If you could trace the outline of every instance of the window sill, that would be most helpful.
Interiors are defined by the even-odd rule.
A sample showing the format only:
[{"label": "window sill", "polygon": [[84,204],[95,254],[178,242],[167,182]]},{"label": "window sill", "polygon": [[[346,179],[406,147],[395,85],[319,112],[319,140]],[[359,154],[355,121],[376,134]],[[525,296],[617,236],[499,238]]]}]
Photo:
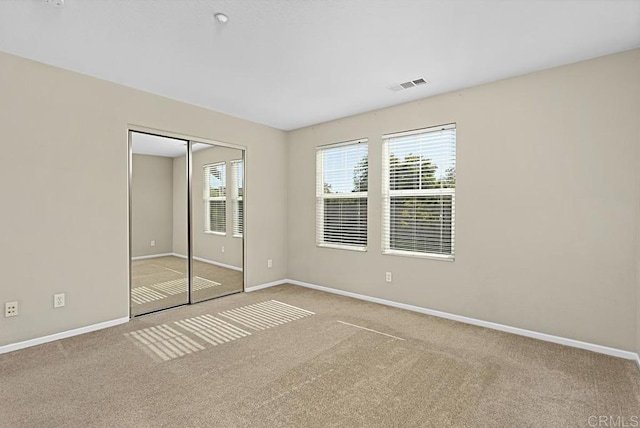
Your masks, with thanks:
[{"label": "window sill", "polygon": [[235,238],[243,238],[243,235],[241,234],[233,234],[232,236]]},{"label": "window sill", "polygon": [[331,244],[322,244],[318,243],[316,247],[323,248],[336,249],[353,251],[360,252],[365,252],[367,251],[367,247],[352,246],[347,245]]},{"label": "window sill", "polygon": [[205,234],[207,234],[221,236],[226,236],[226,233],[224,232],[208,231],[204,231]]},{"label": "window sill", "polygon": [[406,251],[398,250],[383,250],[382,253],[384,255],[388,255],[414,258],[435,260],[439,261],[452,262],[456,259],[453,255],[442,255],[430,253],[423,253]]}]

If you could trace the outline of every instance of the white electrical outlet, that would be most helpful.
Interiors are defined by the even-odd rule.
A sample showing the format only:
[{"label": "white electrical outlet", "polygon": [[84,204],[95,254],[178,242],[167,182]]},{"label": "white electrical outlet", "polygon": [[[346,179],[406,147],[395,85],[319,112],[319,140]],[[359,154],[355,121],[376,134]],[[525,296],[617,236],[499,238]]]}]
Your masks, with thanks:
[{"label": "white electrical outlet", "polygon": [[54,308],[58,308],[66,306],[65,305],[65,295],[64,293],[60,293],[58,294],[54,294]]},{"label": "white electrical outlet", "polygon": [[5,305],[5,317],[10,317],[17,316],[18,314],[18,303],[19,302],[16,301],[12,302],[6,302]]},{"label": "white electrical outlet", "polygon": [[221,252],[224,253],[225,252],[225,248],[223,245],[221,248]]},{"label": "white electrical outlet", "polygon": [[386,282],[392,282],[392,273],[390,272],[386,272],[386,278],[385,276]]},{"label": "white electrical outlet", "polygon": [[154,247],[156,244],[155,240],[151,240],[150,245],[152,247]]},{"label": "white electrical outlet", "polygon": [[272,259],[268,259],[267,263],[267,267],[270,268],[274,267],[273,266],[273,264]]}]

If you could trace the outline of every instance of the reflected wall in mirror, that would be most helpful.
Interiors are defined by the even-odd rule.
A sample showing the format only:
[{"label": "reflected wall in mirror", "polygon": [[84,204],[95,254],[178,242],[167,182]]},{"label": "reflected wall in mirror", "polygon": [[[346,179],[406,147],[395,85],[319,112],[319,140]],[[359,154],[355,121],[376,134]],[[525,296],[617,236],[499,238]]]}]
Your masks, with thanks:
[{"label": "reflected wall in mirror", "polygon": [[175,247],[182,248],[187,245],[187,235],[176,233],[175,227],[176,221],[186,223],[187,211],[187,197],[177,197],[176,188],[186,188],[186,165],[187,141],[135,132],[131,132],[131,175],[130,180],[131,214],[131,315],[135,316],[188,303],[188,265],[186,256],[176,255]]}]

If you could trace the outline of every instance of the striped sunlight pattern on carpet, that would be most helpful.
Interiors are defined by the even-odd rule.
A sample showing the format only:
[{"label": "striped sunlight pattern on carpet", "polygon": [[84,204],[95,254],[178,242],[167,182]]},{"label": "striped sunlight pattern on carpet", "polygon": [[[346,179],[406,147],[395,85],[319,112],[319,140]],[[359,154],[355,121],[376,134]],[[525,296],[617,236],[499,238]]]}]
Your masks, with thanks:
[{"label": "striped sunlight pattern on carpet", "polygon": [[[153,288],[171,295],[187,292],[187,278],[182,278],[180,279],[174,280],[152,285]],[[193,290],[202,290],[208,288],[214,287],[220,285],[220,283],[196,276],[193,281]]]},{"label": "striped sunlight pattern on carpet", "polygon": [[148,353],[153,357],[154,355],[165,361],[173,359],[205,349],[202,345],[165,324],[147,328],[124,334],[128,337],[132,339]]},{"label": "striped sunlight pattern on carpet", "polygon": [[213,345],[218,345],[251,335],[251,333],[212,316],[211,314],[204,315],[175,322],[175,324],[181,327],[205,341]]},{"label": "striped sunlight pattern on carpet", "polygon": [[222,312],[219,315],[237,323],[255,330],[263,330],[303,318],[315,314],[313,312],[290,305],[274,300],[264,302],[250,305]]},{"label": "striped sunlight pattern on carpet", "polygon": [[[163,299],[169,296],[187,292],[187,278],[180,278],[182,279],[173,280],[147,286],[136,287],[131,290],[131,299],[133,304],[143,304]],[[197,291],[221,285],[220,283],[200,277],[195,277],[193,283],[193,290]]]},{"label": "striped sunlight pattern on carpet", "polygon": [[142,304],[162,299],[166,297],[165,295],[153,290],[143,286],[141,287],[136,287],[131,290],[131,299],[133,303],[138,304]]}]

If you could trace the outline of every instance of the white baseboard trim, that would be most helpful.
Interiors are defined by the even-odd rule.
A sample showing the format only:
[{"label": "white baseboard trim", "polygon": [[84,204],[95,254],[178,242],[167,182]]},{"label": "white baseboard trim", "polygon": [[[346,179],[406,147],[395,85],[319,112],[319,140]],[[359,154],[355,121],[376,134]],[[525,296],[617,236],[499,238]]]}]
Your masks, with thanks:
[{"label": "white baseboard trim", "polygon": [[636,361],[640,368],[640,357],[637,353],[576,340],[533,331],[468,317],[397,302],[318,285],[295,280],[284,280],[280,283],[288,283],[304,287],[385,305],[429,315],[509,333],[567,346],[591,351],[612,356]]},{"label": "white baseboard trim", "polygon": [[171,256],[174,254],[172,253],[164,253],[162,254],[158,254],[143,256],[132,257],[131,259],[132,261],[148,259],[163,257]]},{"label": "white baseboard trim", "polygon": [[271,287],[291,282],[289,280],[285,279],[283,280],[279,280],[254,286],[248,287],[246,287],[244,291],[247,292],[252,292]]},{"label": "white baseboard trim", "polygon": [[[243,268],[211,260],[194,256],[193,259],[199,261],[210,264],[214,265],[233,270],[242,272]],[[173,253],[169,255],[172,255],[181,258],[186,259],[187,257],[188,256],[176,253]]]},{"label": "white baseboard trim", "polygon": [[0,354],[2,354],[34,346],[54,341],[79,335],[86,333],[103,329],[119,325],[127,322],[131,319],[129,317],[125,317],[95,324],[62,332],[53,334],[16,343],[0,346]]},{"label": "white baseboard trim", "polygon": [[193,259],[199,261],[210,264],[215,265],[229,269],[242,272],[244,270],[240,267],[239,267],[210,260],[198,257],[193,257]]},{"label": "white baseboard trim", "polygon": [[636,354],[636,363],[638,367],[639,370],[640,368],[640,354]]}]

